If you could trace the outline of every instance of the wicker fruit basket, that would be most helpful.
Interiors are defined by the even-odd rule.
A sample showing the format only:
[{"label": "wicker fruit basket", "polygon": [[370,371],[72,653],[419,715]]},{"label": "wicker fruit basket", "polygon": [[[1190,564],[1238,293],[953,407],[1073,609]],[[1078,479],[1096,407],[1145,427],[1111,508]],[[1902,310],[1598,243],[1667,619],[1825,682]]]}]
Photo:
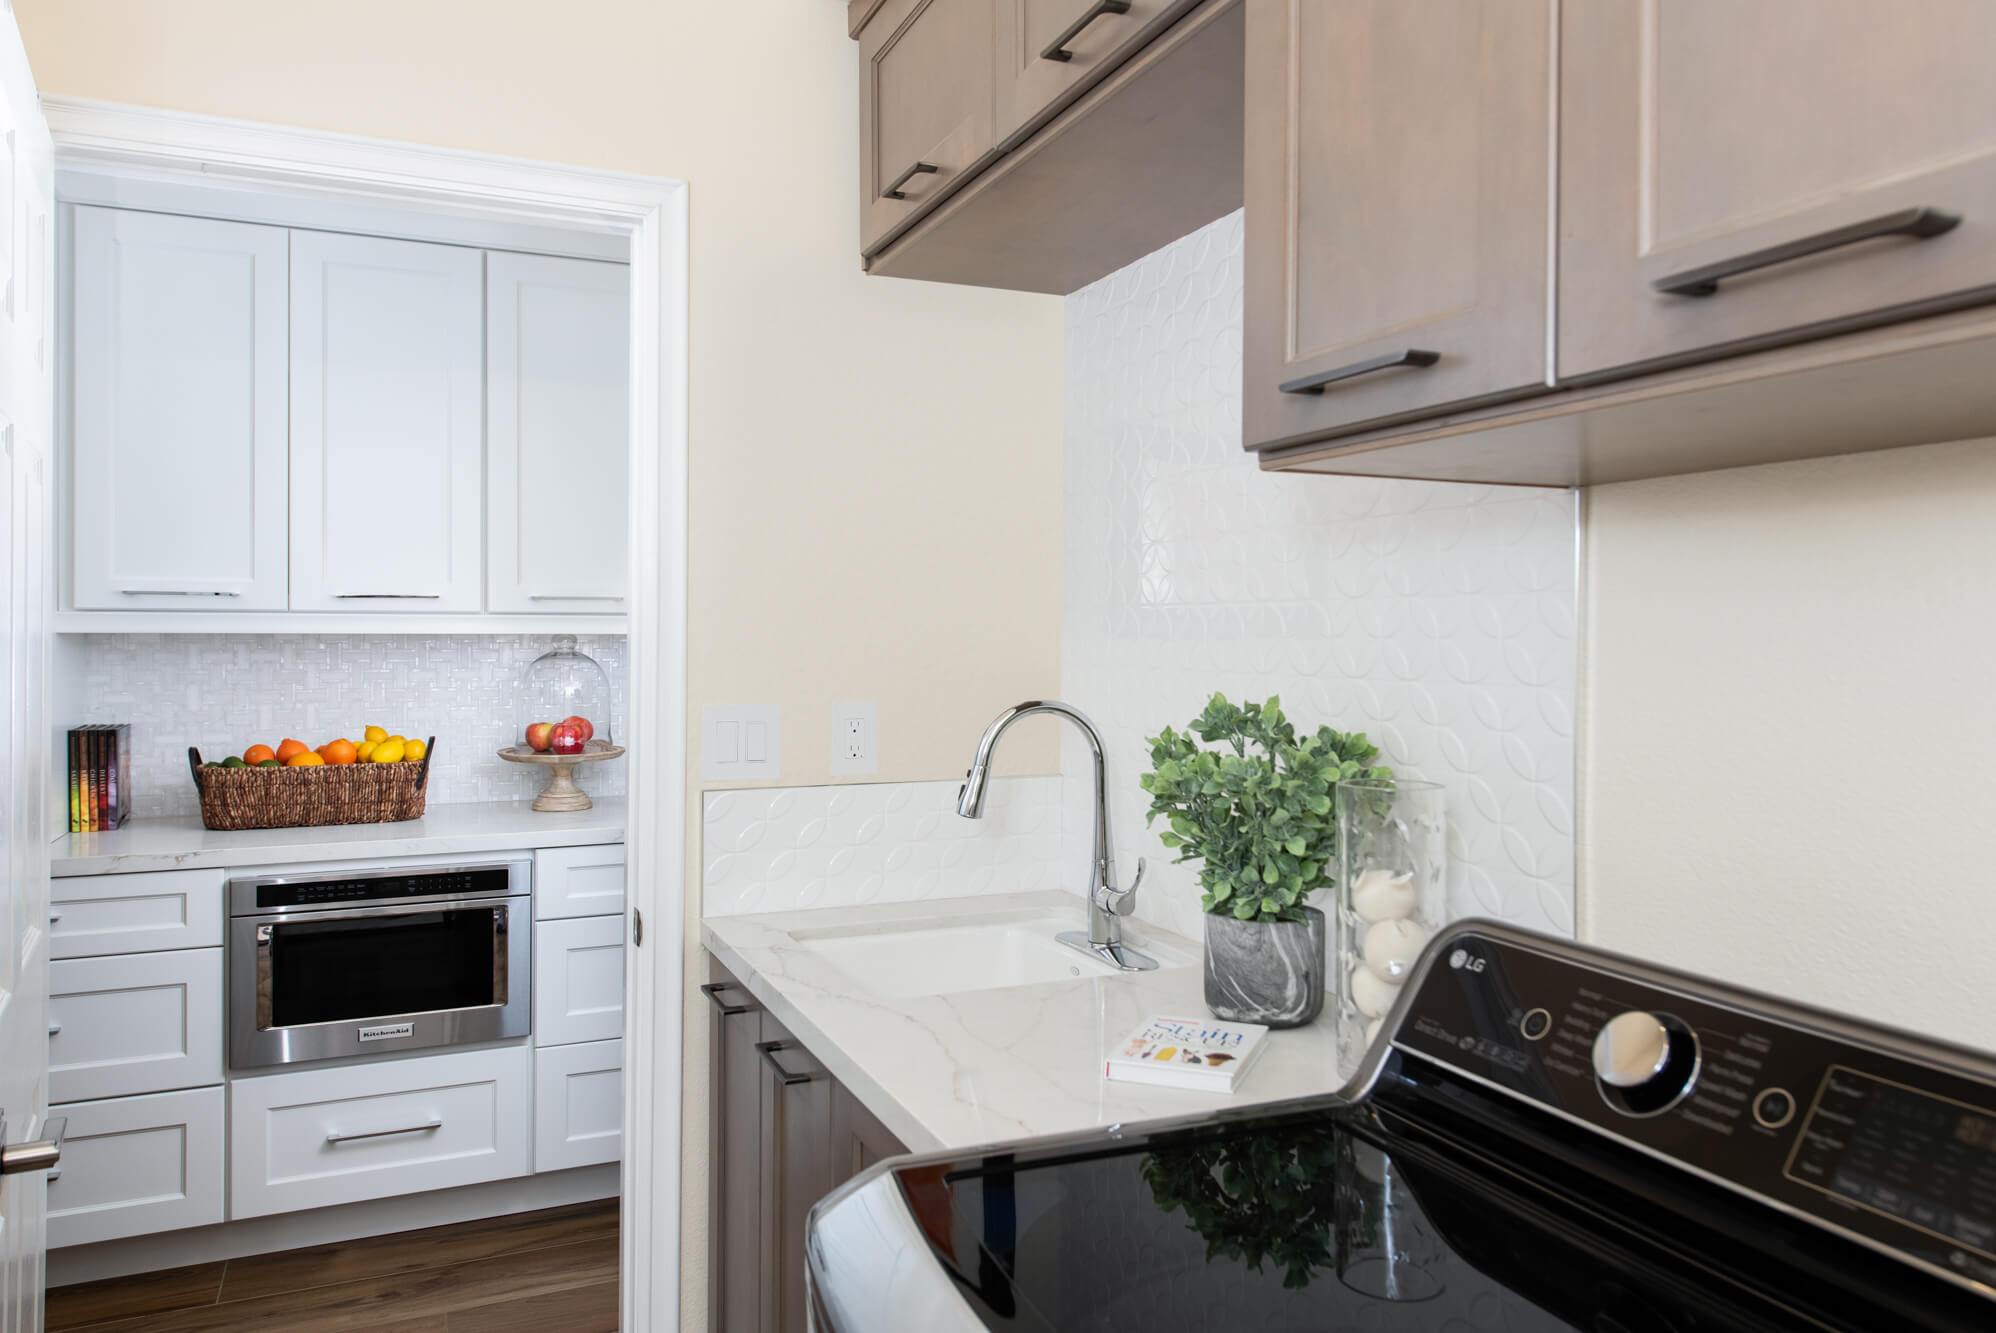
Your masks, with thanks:
[{"label": "wicker fruit basket", "polygon": [[416,763],[356,764],[277,768],[204,768],[197,748],[190,747],[188,757],[205,827],[213,831],[396,822],[421,818],[425,812],[427,781],[436,738],[430,737],[424,758]]}]

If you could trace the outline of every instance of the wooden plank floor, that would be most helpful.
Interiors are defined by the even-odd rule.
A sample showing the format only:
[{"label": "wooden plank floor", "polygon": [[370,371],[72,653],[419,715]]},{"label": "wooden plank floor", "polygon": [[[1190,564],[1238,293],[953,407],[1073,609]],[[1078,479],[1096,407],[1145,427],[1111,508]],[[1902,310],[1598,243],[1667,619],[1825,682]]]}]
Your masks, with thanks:
[{"label": "wooden plank floor", "polygon": [[609,1200],[56,1288],[46,1294],[49,1333],[143,1330],[147,1333],[196,1333],[279,1330],[289,1333],[508,1333],[518,1329],[542,1333],[615,1333],[618,1314],[618,1200]]}]

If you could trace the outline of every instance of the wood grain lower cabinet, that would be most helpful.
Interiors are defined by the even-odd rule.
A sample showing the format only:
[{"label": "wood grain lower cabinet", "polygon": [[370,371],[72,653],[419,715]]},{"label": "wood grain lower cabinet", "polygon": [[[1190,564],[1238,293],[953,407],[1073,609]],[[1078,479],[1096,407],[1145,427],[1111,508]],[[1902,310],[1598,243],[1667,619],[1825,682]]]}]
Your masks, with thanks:
[{"label": "wood grain lower cabinet", "polygon": [[1245,150],[1244,442],[1250,450],[1322,437],[1375,422],[1548,391],[1552,4],[1536,0],[1247,0]]},{"label": "wood grain lower cabinet", "polygon": [[905,1147],[842,1086],[723,966],[709,958],[711,1083],[710,1198],[710,1328],[717,1333],[805,1333],[807,1326],[804,1245],[809,1211],[826,1193],[875,1162],[906,1152]]}]

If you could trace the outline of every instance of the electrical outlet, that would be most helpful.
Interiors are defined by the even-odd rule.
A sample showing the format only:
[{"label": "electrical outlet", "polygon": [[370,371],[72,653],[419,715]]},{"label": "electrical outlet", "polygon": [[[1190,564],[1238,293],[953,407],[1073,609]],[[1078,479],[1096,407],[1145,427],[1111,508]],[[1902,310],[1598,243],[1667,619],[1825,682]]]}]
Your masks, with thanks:
[{"label": "electrical outlet", "polygon": [[830,771],[836,775],[864,775],[876,773],[878,768],[876,706],[871,702],[835,703],[832,710],[832,746]]}]

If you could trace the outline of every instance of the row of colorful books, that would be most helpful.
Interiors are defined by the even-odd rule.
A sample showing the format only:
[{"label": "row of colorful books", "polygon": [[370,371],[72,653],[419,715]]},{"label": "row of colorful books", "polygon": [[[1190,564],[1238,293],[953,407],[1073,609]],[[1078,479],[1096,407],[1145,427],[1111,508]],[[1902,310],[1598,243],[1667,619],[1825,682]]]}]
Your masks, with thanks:
[{"label": "row of colorful books", "polygon": [[117,828],[129,817],[131,806],[131,724],[92,724],[68,731],[70,832],[74,833],[104,831]]}]

